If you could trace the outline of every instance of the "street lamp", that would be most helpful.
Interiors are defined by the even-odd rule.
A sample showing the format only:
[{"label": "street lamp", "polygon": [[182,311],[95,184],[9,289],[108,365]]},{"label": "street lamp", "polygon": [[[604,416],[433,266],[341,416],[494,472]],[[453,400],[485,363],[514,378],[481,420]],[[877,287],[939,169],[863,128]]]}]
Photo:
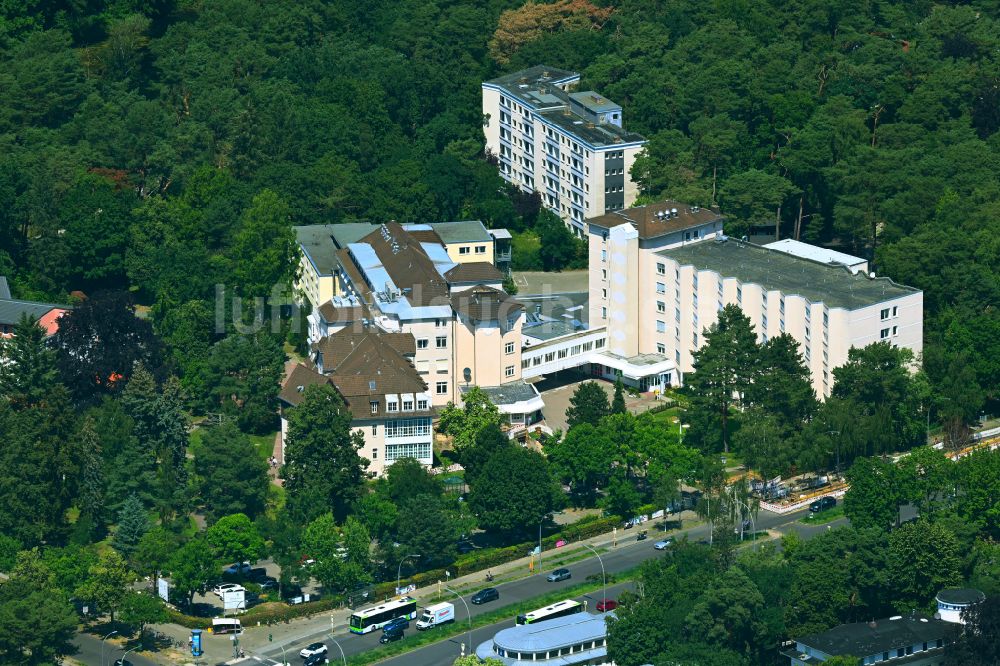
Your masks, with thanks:
[{"label": "street lamp", "polygon": [[418,558],[421,556],[418,554],[411,554],[405,556],[401,559],[397,568],[397,579],[396,594],[399,594],[400,585],[400,581],[401,567],[402,563],[411,558]]},{"label": "street lamp", "polygon": [[328,638],[337,646],[342,656],[342,661],[343,659],[344,666],[347,666],[346,656],[339,642],[331,634],[327,634]]},{"label": "street lamp", "polygon": [[605,569],[603,564],[603,560],[597,550],[588,544],[584,543],[583,546],[593,552],[598,559],[602,570],[602,583],[603,587],[602,592],[602,603],[606,604],[607,597],[606,594],[606,578]]},{"label": "street lamp", "polygon": [[121,659],[121,663],[124,665],[126,662],[125,657],[126,659],[127,654],[134,651],[140,647],[141,643],[139,643],[134,647],[130,649],[125,651]]},{"label": "street lamp", "polygon": [[468,605],[462,596],[458,593],[446,585],[443,588],[455,595],[462,603],[466,609],[469,622],[469,645],[470,655],[473,648],[472,643],[472,623],[471,612]]},{"label": "street lamp", "polygon": [[683,424],[678,417],[673,418],[673,422],[678,424],[679,438],[679,444],[683,444],[683,433],[684,429],[690,428],[690,424]]},{"label": "street lamp", "polygon": [[117,630],[113,630],[102,638],[101,643],[101,666],[104,666],[104,654],[105,640],[109,637],[119,632]]}]

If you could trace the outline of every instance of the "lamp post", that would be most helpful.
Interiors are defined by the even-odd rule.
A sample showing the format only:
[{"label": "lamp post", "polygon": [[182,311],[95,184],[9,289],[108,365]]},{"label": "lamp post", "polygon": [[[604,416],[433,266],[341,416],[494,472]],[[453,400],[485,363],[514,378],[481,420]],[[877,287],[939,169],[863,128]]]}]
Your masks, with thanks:
[{"label": "lamp post", "polygon": [[125,651],[121,659],[122,664],[124,665],[126,661],[125,658],[127,654],[134,651],[140,647],[140,644],[137,644],[136,646],[130,649]]},{"label": "lamp post", "polygon": [[342,661],[343,659],[344,666],[347,666],[346,656],[339,642],[331,634],[327,634],[328,638],[337,646],[342,656]]},{"label": "lamp post", "polygon": [[683,424],[678,417],[673,418],[673,422],[678,424],[679,438],[679,444],[683,444],[683,433],[684,429],[690,428],[690,424]]},{"label": "lamp post", "polygon": [[471,612],[466,602],[462,596],[445,584],[444,589],[445,589],[455,595],[462,603],[465,607],[469,622],[469,638],[468,636],[470,655],[472,650],[472,623]]},{"label": "lamp post", "polygon": [[607,598],[606,593],[606,578],[605,569],[603,564],[603,560],[597,550],[588,544],[584,543],[583,546],[593,552],[598,559],[602,570],[602,603],[606,603]]},{"label": "lamp post", "polygon": [[405,556],[401,559],[397,568],[397,583],[396,590],[397,596],[399,593],[400,585],[400,581],[401,567],[402,563],[411,558],[418,558],[421,556],[418,554],[410,554]]},{"label": "lamp post", "polygon": [[282,654],[282,666],[288,666],[288,662],[286,661],[284,648],[283,644],[280,644],[279,646],[281,650]]},{"label": "lamp post", "polygon": [[104,652],[105,642],[107,638],[119,632],[117,630],[113,630],[101,639],[101,666],[104,666]]}]

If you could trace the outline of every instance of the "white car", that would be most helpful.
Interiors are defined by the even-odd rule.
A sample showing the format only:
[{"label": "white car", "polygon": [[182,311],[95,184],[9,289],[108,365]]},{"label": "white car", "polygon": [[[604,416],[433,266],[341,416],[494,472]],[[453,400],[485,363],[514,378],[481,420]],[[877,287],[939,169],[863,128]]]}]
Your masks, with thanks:
[{"label": "white car", "polygon": [[323,655],[327,653],[327,646],[323,643],[317,642],[309,645],[301,650],[299,654],[301,658],[306,659],[318,655]]},{"label": "white car", "polygon": [[218,585],[213,588],[212,592],[221,598],[224,593],[233,591],[244,590],[243,586],[235,583],[223,583]]},{"label": "white car", "polygon": [[664,550],[671,545],[671,539],[666,539],[665,540],[657,541],[654,545],[655,550]]}]

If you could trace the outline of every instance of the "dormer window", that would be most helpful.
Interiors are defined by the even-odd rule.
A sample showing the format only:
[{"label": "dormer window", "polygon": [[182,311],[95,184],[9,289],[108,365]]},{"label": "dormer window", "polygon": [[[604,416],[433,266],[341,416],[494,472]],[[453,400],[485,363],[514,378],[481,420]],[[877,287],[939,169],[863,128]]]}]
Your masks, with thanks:
[{"label": "dormer window", "polygon": [[379,410],[379,402],[377,401],[370,401],[370,406],[371,414],[378,414]]}]

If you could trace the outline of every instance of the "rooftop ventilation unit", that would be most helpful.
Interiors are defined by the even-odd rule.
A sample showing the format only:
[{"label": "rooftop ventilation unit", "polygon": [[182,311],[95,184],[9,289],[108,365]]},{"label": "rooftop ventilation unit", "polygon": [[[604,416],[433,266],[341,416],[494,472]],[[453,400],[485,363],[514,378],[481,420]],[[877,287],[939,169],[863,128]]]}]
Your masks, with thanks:
[{"label": "rooftop ventilation unit", "polygon": [[671,215],[676,218],[678,215],[678,209],[676,208],[672,208],[671,211]]}]

